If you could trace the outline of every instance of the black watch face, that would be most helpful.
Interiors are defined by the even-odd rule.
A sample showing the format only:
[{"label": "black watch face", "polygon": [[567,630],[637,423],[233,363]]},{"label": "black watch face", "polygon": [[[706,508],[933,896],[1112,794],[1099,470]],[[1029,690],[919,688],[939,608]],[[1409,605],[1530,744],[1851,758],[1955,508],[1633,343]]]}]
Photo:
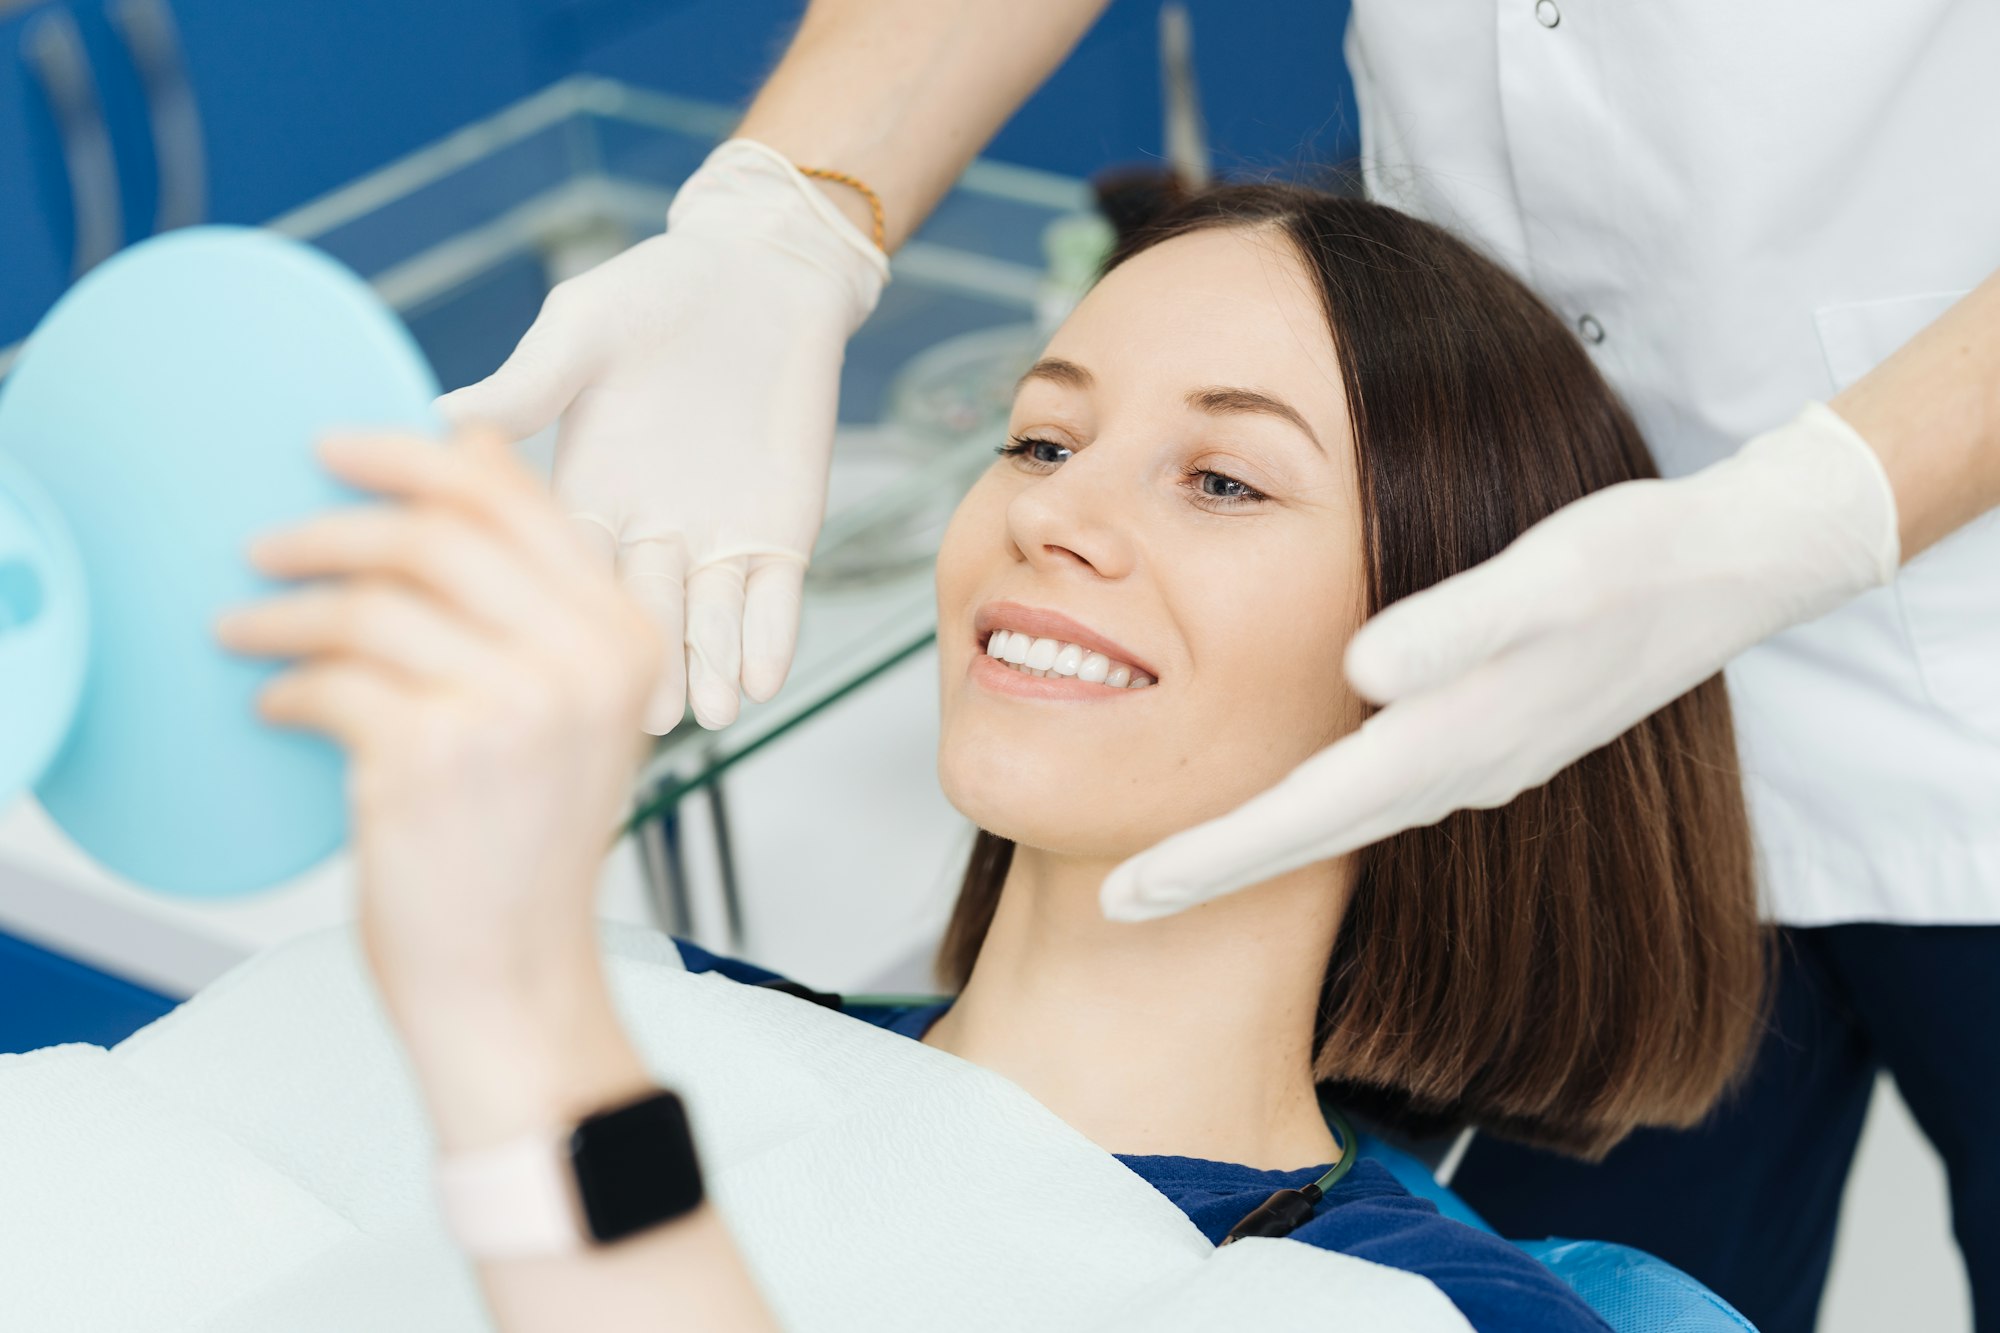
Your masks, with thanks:
[{"label": "black watch face", "polygon": [[703,1197],[700,1173],[682,1103],[674,1094],[665,1092],[630,1105],[584,1119],[570,1137],[570,1151],[586,1217],[592,1235],[599,1243],[609,1243],[684,1214],[699,1204]]}]

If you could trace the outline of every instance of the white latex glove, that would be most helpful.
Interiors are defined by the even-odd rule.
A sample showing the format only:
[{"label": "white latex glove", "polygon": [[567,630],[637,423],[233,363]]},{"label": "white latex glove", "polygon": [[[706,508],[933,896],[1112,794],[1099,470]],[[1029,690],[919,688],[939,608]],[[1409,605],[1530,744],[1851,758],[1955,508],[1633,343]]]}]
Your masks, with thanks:
[{"label": "white latex glove", "polygon": [[1789,424],[1754,439],[1734,456],[1682,479],[1625,482],[1584,497],[1536,524],[1493,559],[1385,608],[1353,637],[1346,655],[1347,678],[1362,695],[1386,706],[1355,732],[1307,760],[1272,788],[1224,816],[1175,835],[1119,865],[1100,887],[1100,907],[1109,919],[1148,920],[1438,820],[1459,809],[1499,807],[1615,737],[1720,669],[1739,652],[1783,628],[1807,621],[1894,577],[1900,551],[1895,497],[1881,464],[1866,442],[1829,408],[1814,402]]},{"label": "white latex glove", "polygon": [[722,143],[678,191],[667,214],[668,231],[555,288],[516,351],[492,377],[442,398],[438,406],[453,423],[488,422],[518,441],[561,417],[554,478],[556,496],[674,645],[646,711],[645,730],[662,735],[680,721],[685,696],[705,727],[725,726],[738,715],[738,684],[758,702],[774,695],[787,675],[796,643],[804,572],[822,522],[845,343],[874,307],[889,273],[886,257],[781,155],[761,143],[738,139]]}]

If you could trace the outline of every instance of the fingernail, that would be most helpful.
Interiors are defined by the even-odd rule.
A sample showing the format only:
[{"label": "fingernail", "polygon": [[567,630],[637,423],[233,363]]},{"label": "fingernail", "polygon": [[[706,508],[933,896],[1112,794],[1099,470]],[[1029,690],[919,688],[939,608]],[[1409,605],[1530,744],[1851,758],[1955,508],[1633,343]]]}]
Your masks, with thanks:
[{"label": "fingernail", "polygon": [[1134,922],[1146,919],[1148,906],[1142,884],[1134,878],[1128,877],[1116,883],[1107,885],[1103,892],[1101,906],[1107,919],[1128,922]]},{"label": "fingernail", "polygon": [[736,712],[736,697],[733,690],[705,685],[694,692],[696,716],[701,725],[711,730],[718,730],[734,721]]},{"label": "fingernail", "polygon": [[1156,919],[1161,916],[1169,915],[1180,907],[1184,900],[1183,895],[1177,887],[1158,881],[1141,881],[1134,886],[1133,898],[1134,910],[1143,914],[1139,919]]}]

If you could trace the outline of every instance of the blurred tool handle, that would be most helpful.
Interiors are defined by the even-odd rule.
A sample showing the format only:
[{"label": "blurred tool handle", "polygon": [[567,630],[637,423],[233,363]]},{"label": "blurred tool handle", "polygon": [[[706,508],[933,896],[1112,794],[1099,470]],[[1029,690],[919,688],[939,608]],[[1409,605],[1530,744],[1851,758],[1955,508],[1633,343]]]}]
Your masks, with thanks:
[{"label": "blurred tool handle", "polygon": [[31,19],[23,38],[23,56],[43,90],[58,130],[71,189],[74,220],[73,277],[80,277],[122,247],[124,236],[118,173],[100,99],[81,35],[71,14],[58,8]]},{"label": "blurred tool handle", "polygon": [[1191,16],[1182,0],[1169,0],[1159,11],[1159,39],[1164,107],[1164,148],[1169,163],[1183,190],[1196,194],[1212,182],[1212,167],[1194,66]]},{"label": "blurred tool handle", "polygon": [[154,227],[155,234],[204,222],[207,214],[207,171],[202,123],[175,21],[165,0],[117,0],[110,11],[111,19],[132,60],[146,98],[158,172],[158,190]]}]

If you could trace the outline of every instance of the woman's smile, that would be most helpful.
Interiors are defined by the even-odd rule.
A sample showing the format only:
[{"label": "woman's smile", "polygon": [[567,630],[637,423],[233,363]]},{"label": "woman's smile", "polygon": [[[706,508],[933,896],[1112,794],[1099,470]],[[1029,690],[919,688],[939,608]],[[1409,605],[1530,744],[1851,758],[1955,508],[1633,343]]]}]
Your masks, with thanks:
[{"label": "woman's smile", "polygon": [[1157,682],[1156,669],[1132,650],[1062,612],[1005,601],[991,601],[980,607],[973,621],[973,648],[966,675],[986,688],[1016,697],[1070,700],[1107,699],[1150,687]]},{"label": "woman's smile", "polygon": [[[1052,700],[1109,700],[1129,696],[1150,688],[1156,682],[1142,673],[1135,676],[1122,664],[1118,664],[1108,678],[1092,679],[1090,675],[1105,676],[1103,654],[1082,655],[1075,644],[1064,644],[1054,659],[1056,664],[1039,675],[1022,665],[1013,663],[994,654],[991,640],[985,651],[972,654],[967,675],[981,687],[1017,697]],[[1091,675],[1058,669],[1074,660],[1079,658],[1084,667],[1093,668]],[[996,631],[992,639],[999,640],[1007,631]],[[1052,640],[1035,640],[1034,644],[1049,645]]]}]

